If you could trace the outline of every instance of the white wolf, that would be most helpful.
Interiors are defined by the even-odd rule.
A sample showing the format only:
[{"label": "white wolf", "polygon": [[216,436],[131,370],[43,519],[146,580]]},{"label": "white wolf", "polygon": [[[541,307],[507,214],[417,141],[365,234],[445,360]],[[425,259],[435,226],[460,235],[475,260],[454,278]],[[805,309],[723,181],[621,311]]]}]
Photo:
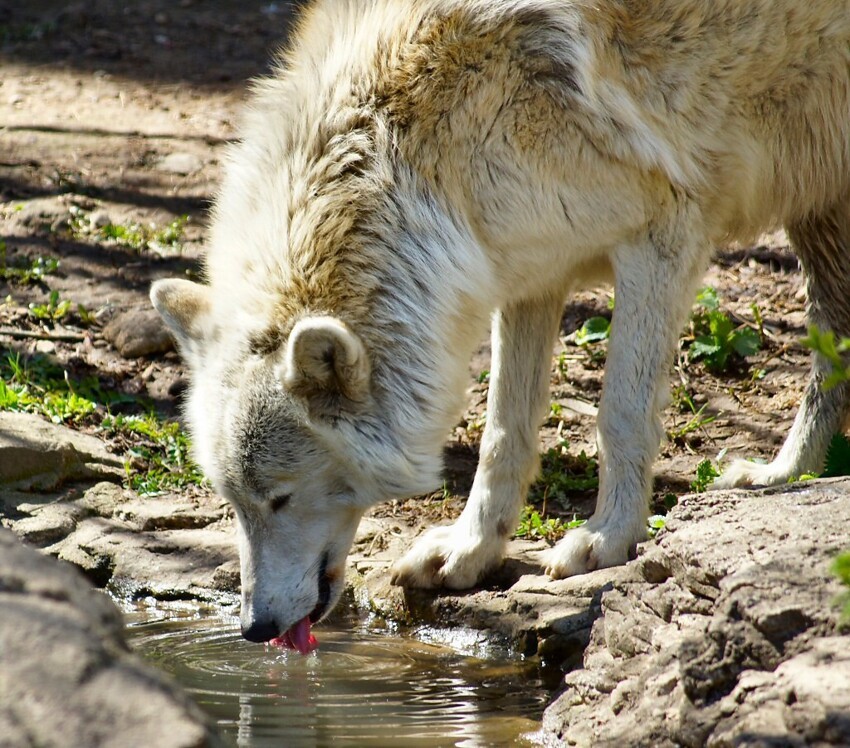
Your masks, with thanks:
[{"label": "white wolf", "polygon": [[[276,73],[256,85],[213,215],[205,286],[178,279],[156,282],[152,300],[175,334],[192,374],[187,414],[199,462],[236,511],[239,525],[245,637],[311,649],[310,628],[339,597],[347,552],[362,513],[377,501],[427,492],[439,484],[443,443],[463,406],[468,357],[492,320],[493,363],[480,462],[467,505],[457,523],[426,532],[395,568],[397,582],[414,586],[468,588],[499,563],[536,467],[536,430],[545,412],[551,347],[568,292],[613,281],[617,301],[598,422],[600,485],[595,515],[549,552],[547,573],[560,577],[623,562],[644,533],[652,465],[660,444],[665,373],[692,299],[715,246],[785,224],[807,273],[810,317],[824,329],[850,333],[850,1],[835,0],[319,0],[305,12]],[[848,411],[848,387],[820,391],[826,363],[818,359],[788,442],[771,465],[736,463],[722,480],[725,485],[771,484],[820,467],[828,440]]]}]

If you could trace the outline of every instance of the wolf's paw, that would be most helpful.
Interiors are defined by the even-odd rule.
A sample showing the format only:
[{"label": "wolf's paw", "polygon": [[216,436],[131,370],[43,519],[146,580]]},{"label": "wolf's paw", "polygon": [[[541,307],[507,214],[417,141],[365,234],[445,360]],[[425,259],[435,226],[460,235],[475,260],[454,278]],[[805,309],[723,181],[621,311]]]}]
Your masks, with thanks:
[{"label": "wolf's paw", "polygon": [[774,462],[767,464],[757,463],[744,460],[735,460],[726,467],[723,472],[710,486],[709,490],[718,490],[744,486],[769,486],[785,483],[795,474],[786,466]]},{"label": "wolf's paw", "polygon": [[489,571],[499,564],[504,554],[504,544],[501,540],[486,541],[472,537],[466,529],[452,525],[433,528],[416,540],[413,547],[393,566],[392,583],[400,586],[429,589],[444,587],[452,589],[466,589],[472,587]]},{"label": "wolf's paw", "polygon": [[636,535],[620,531],[614,532],[604,524],[595,525],[591,519],[587,525],[570,530],[558,544],[544,554],[542,559],[545,565],[545,572],[554,579],[558,579],[589,572],[599,568],[621,565],[627,562],[630,554],[636,543],[646,539],[645,531]]}]

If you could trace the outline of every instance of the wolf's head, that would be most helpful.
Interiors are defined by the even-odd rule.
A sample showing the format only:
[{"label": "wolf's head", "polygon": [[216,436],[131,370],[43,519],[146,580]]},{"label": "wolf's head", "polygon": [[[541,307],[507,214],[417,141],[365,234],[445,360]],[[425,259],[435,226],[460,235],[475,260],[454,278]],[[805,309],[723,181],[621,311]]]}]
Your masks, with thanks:
[{"label": "wolf's head", "polygon": [[162,280],[152,285],[151,300],[174,334],[192,373],[186,411],[197,459],[217,490],[233,504],[238,522],[242,588],[242,635],[253,641],[274,641],[306,652],[311,648],[310,624],[319,621],[338,599],[343,587],[344,561],[365,508],[390,496],[409,495],[423,490],[422,480],[434,481],[401,457],[372,391],[370,358],[360,337],[344,322],[329,316],[304,316],[270,341],[251,335],[215,307],[212,288],[183,280]]}]

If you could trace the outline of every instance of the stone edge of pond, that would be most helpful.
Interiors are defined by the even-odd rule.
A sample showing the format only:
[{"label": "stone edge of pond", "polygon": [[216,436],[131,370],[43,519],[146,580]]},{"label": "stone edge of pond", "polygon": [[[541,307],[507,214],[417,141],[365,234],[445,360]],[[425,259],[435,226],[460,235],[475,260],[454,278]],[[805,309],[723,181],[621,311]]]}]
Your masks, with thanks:
[{"label": "stone edge of pond", "polygon": [[[349,563],[347,594],[360,610],[405,623],[474,628],[567,672],[564,693],[545,713],[545,732],[550,738],[578,745],[621,744],[626,737],[636,745],[701,745],[707,740],[723,745],[740,738],[751,725],[806,741],[810,733],[826,744],[837,734],[836,745],[850,744],[850,725],[828,717],[827,703],[850,714],[850,696],[839,689],[829,699],[798,682],[806,672],[816,681],[825,666],[843,674],[849,665],[840,648],[850,649],[832,601],[842,590],[828,569],[831,559],[850,544],[849,479],[833,479],[759,490],[719,492],[683,497],[656,540],[639,546],[639,558],[625,566],[555,582],[541,575],[536,556],[546,545],[513,540],[505,565],[478,589],[463,593],[407,591],[389,584],[390,567],[419,532],[405,517],[370,516],[361,523]],[[122,597],[196,601],[230,607],[238,600],[239,569],[231,512],[222,500],[204,493],[140,497],[113,482],[61,485],[45,492],[6,489],[0,493],[0,519],[20,537],[48,554],[77,565],[95,583]],[[761,702],[771,705],[770,718],[755,716]]]},{"label": "stone edge of pond", "polygon": [[759,490],[726,491],[683,497],[655,542],[643,545],[641,556],[629,565],[636,572],[632,578],[618,580],[601,598],[602,615],[596,620],[581,668],[566,674],[564,691],[544,713],[544,735],[570,746],[731,746],[736,745],[847,746],[850,742],[850,621],[842,621],[839,602],[847,593],[830,569],[836,555],[850,547],[850,479],[823,480]]}]

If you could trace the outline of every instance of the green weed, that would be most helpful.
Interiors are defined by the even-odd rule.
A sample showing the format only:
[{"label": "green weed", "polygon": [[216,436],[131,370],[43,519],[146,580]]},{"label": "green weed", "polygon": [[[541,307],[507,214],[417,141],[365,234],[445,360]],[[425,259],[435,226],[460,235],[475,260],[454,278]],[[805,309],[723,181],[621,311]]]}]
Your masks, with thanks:
[{"label": "green weed", "polygon": [[846,362],[843,354],[850,352],[850,338],[836,339],[832,331],[822,331],[815,325],[811,325],[808,329],[808,335],[800,341],[803,345],[824,356],[832,366],[832,371],[822,384],[823,390],[828,390],[842,383],[850,381],[850,366]]},{"label": "green weed", "polygon": [[4,359],[0,359],[0,409],[38,413],[57,423],[79,420],[93,413],[97,406],[90,383],[83,382],[81,390],[71,384],[66,372],[43,356],[34,356],[28,359],[17,352],[7,352]]},{"label": "green weed", "polygon": [[145,225],[136,222],[122,224],[108,223],[102,226],[91,226],[86,213],[76,206],[72,206],[69,224],[72,235],[79,239],[93,236],[98,239],[137,251],[142,251],[148,249],[162,253],[168,251],[173,252],[180,251],[184,230],[190,219],[188,215],[179,216],[164,227],[158,227],[153,224]]},{"label": "green weed", "polygon": [[588,344],[608,340],[610,333],[611,322],[606,317],[596,316],[585,321],[581,327],[576,331],[575,338],[576,344],[583,346],[587,346]]},{"label": "green weed", "polygon": [[841,594],[836,602],[842,606],[842,619],[845,624],[850,624],[850,551],[845,551],[837,556],[834,561],[831,568],[832,572],[836,575],[842,584],[846,586],[848,590]]},{"label": "green weed", "polygon": [[666,516],[657,514],[649,517],[647,521],[648,527],[648,534],[650,538],[654,538],[660,530],[666,526]]},{"label": "green weed", "polygon": [[532,505],[528,505],[523,508],[518,526],[514,533],[515,537],[529,539],[542,539],[552,543],[563,537],[566,531],[585,524],[586,520],[578,519],[574,515],[572,520],[566,522],[556,517],[548,517],[544,519],[538,511]]},{"label": "green weed", "polygon": [[680,411],[690,415],[689,419],[681,426],[675,428],[667,433],[670,440],[676,442],[681,442],[690,434],[702,428],[716,420],[716,415],[704,415],[708,402],[697,408],[693,398],[684,385],[680,385],[674,388],[672,398],[674,404]]},{"label": "green weed", "polygon": [[128,486],[142,494],[154,494],[165,490],[185,488],[190,485],[203,485],[204,479],[199,467],[191,460],[189,439],[176,422],[164,422],[153,413],[144,416],[130,415],[105,416],[101,425],[107,435],[133,435],[130,453],[138,470],[128,470]]},{"label": "green weed", "polygon": [[38,257],[23,265],[10,265],[7,261],[7,246],[5,241],[0,240],[0,280],[22,284],[27,284],[41,282],[45,276],[56,273],[59,266],[59,259]]},{"label": "green weed", "polygon": [[[689,347],[690,356],[695,360],[702,359],[710,370],[719,372],[727,370],[731,357],[736,355],[742,359],[755,354],[761,348],[761,337],[758,331],[744,325],[735,325],[728,315],[720,310],[719,298],[715,289],[706,286],[697,295],[696,304],[697,308],[692,315],[691,325],[694,338]],[[761,318],[760,312],[757,319]]]},{"label": "green weed", "polygon": [[564,439],[555,447],[551,448],[541,456],[540,478],[530,487],[529,500],[533,503],[558,502],[563,506],[568,506],[570,495],[577,492],[584,492],[598,488],[599,479],[597,461],[588,457],[584,451],[577,456],[570,453],[568,449],[569,443]]},{"label": "green weed", "polygon": [[59,321],[65,318],[69,313],[71,309],[71,302],[68,300],[60,300],[59,292],[55,289],[49,293],[47,304],[41,304],[29,303],[29,314],[39,320],[55,321]]},{"label": "green weed", "polygon": [[850,475],[850,439],[843,434],[839,433],[833,436],[828,447],[824,469],[820,477],[834,477]]},{"label": "green weed", "polygon": [[720,474],[719,470],[712,461],[708,459],[703,459],[697,466],[695,480],[690,484],[691,490],[697,493],[704,492],[707,488]]},{"label": "green weed", "polygon": [[44,355],[24,356],[16,352],[8,352],[0,361],[0,409],[38,413],[57,423],[64,422],[77,423],[85,418],[87,425],[99,426],[102,433],[126,443],[132,459],[132,469],[128,468],[127,485],[143,494],[147,494],[204,483],[203,475],[190,457],[189,439],[176,422],[163,421],[154,413],[139,415],[113,414],[109,412],[113,405],[144,407],[145,402],[123,393],[103,389],[97,377],[89,376],[73,382],[67,372]]}]

